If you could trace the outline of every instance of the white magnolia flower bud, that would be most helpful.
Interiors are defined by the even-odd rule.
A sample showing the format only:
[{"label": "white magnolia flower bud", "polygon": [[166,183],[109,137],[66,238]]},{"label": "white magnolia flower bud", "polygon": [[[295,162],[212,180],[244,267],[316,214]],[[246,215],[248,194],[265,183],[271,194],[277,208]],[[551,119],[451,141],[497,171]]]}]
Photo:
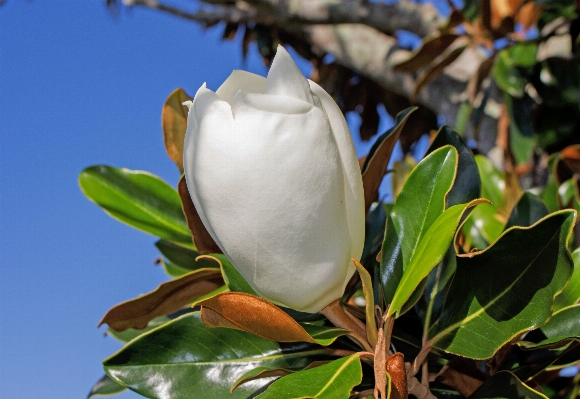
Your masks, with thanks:
[{"label": "white magnolia flower bud", "polygon": [[279,46],[267,78],[243,71],[235,70],[215,93],[202,85],[190,104],[184,150],[185,175],[193,202],[205,227],[230,261],[259,295],[277,304],[305,312],[317,312],[342,295],[345,286],[355,270],[351,258],[360,259],[364,242],[364,197],[360,169],[346,121],[335,102],[320,86],[304,77],[285,49]]}]

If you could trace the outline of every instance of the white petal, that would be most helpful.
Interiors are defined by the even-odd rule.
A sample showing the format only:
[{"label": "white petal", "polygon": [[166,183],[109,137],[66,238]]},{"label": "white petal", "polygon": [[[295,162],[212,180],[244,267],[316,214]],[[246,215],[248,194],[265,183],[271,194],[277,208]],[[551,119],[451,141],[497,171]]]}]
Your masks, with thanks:
[{"label": "white petal", "polygon": [[307,79],[303,75],[286,50],[282,46],[278,46],[276,55],[273,60],[272,65],[268,74],[264,93],[296,98],[314,105]]},{"label": "white petal", "polygon": [[194,174],[198,173],[201,168],[199,161],[199,154],[206,151],[198,146],[200,140],[199,135],[203,133],[201,129],[201,124],[208,124],[217,125],[216,128],[225,129],[229,129],[232,122],[232,115],[230,107],[227,103],[219,98],[215,93],[208,89],[204,83],[197,92],[192,103],[188,105],[189,109],[186,133],[184,140],[184,153],[183,158],[185,178],[188,184],[188,189],[200,218],[207,230],[217,244],[223,251],[223,247],[220,242],[218,237],[213,230],[202,208],[197,206],[199,202],[198,195],[199,190],[195,187],[195,181]]},{"label": "white petal", "polygon": [[221,99],[227,102],[231,105],[236,94],[240,90],[245,93],[263,93],[266,85],[266,78],[262,76],[252,73],[240,70],[234,70],[218,89],[216,93]]},{"label": "white petal", "polygon": [[[351,239],[351,257],[360,260],[364,245],[365,221],[364,198],[364,192],[360,168],[351,135],[348,126],[344,117],[338,106],[332,98],[324,89],[314,82],[309,81],[311,92],[319,98],[329,119],[336,142],[338,146],[346,182],[346,195],[348,215]],[[354,266],[351,262],[350,268],[351,272],[347,275],[344,287],[354,272]]]},{"label": "white petal", "polygon": [[[341,296],[344,288],[343,284],[350,257],[349,221],[346,216],[346,193],[340,155],[325,114],[315,106],[303,113],[281,114],[254,108],[253,100],[260,102],[258,94],[243,95],[234,122],[226,122],[209,113],[200,121],[196,134],[192,136],[195,141],[194,148],[204,148],[196,153],[194,165],[187,165],[198,196],[194,200],[197,210],[204,214],[220,242],[220,247],[248,282],[260,295],[279,304],[303,311],[316,312]],[[305,104],[298,100],[292,100],[299,104]]]}]

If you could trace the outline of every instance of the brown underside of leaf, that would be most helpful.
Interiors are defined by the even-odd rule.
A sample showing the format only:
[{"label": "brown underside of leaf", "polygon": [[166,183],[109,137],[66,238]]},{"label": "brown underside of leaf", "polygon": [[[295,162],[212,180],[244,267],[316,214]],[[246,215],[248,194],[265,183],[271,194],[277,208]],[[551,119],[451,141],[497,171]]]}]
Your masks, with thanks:
[{"label": "brown underside of leaf", "polygon": [[456,390],[466,397],[468,397],[481,386],[488,376],[476,368],[474,362],[468,359],[456,357],[442,368],[436,378],[436,380]]},{"label": "brown underside of leaf", "polygon": [[265,300],[246,293],[236,292],[224,292],[195,304],[203,306],[201,312],[203,322],[208,321],[208,327],[229,327],[249,332],[260,337],[279,342],[304,342],[317,343],[314,339],[290,316],[275,305]]},{"label": "brown underside of leaf", "polygon": [[435,62],[422,74],[418,78],[412,94],[413,97],[416,97],[420,90],[428,83],[434,79],[440,74],[442,73],[444,69],[458,58],[463,52],[467,47],[467,45],[462,45],[446,53],[441,56],[441,60]]},{"label": "brown underside of leaf", "polygon": [[492,68],[495,57],[493,56],[483,61],[479,66],[477,72],[470,78],[467,89],[469,100],[471,104],[473,104],[480,89],[482,83],[488,76]]},{"label": "brown underside of leaf", "polygon": [[106,323],[113,331],[122,332],[129,328],[140,329],[147,327],[148,322],[156,317],[167,315],[180,309],[202,296],[211,292],[225,284],[220,269],[199,269],[181,277],[162,284],[154,291],[136,298],[117,305],[110,309],[100,322],[99,326]]},{"label": "brown underside of leaf", "polygon": [[197,249],[201,254],[218,253],[223,253],[219,247],[208,232],[200,218],[190,196],[185,176],[182,176],[178,184],[178,192],[182,202],[182,206],[187,222],[189,228],[192,234],[194,244],[196,245]]},{"label": "brown underside of leaf", "polygon": [[378,199],[378,190],[386,171],[393,149],[409,117],[414,112],[410,112],[404,118],[384,141],[379,146],[372,156],[363,172],[362,177],[365,200],[365,212],[368,212],[372,203]]},{"label": "brown underside of leaf", "polygon": [[580,145],[572,145],[565,148],[561,153],[561,160],[575,173],[580,173]]},{"label": "brown underside of leaf", "polygon": [[399,352],[388,357],[386,363],[386,372],[390,375],[391,388],[390,399],[408,399],[407,376],[404,361],[404,357],[403,353]]},{"label": "brown underside of leaf", "polygon": [[435,58],[449,47],[449,46],[460,36],[454,33],[446,33],[439,36],[430,38],[425,40],[422,45],[409,59],[394,66],[394,70],[397,72],[413,72],[431,63]]},{"label": "brown underside of leaf", "polygon": [[166,100],[162,110],[162,129],[164,138],[164,142],[167,153],[171,160],[175,162],[180,172],[183,173],[183,153],[184,139],[186,131],[188,110],[182,103],[192,99],[182,88],[178,88],[170,94]]}]

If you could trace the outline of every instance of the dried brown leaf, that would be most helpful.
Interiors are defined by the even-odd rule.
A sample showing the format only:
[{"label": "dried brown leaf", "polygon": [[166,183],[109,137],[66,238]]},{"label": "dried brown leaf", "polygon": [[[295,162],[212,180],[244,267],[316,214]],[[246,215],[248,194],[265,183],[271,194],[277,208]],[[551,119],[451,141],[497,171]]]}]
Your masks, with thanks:
[{"label": "dried brown leaf", "polygon": [[412,96],[415,97],[424,86],[438,76],[443,70],[460,56],[467,47],[467,45],[461,45],[441,56],[441,60],[433,63],[425,72],[421,74],[417,81],[413,91]]},{"label": "dried brown leaf", "polygon": [[472,360],[460,357],[456,357],[443,367],[437,376],[436,380],[452,388],[453,388],[466,397],[468,397],[481,386],[488,376],[477,368]]},{"label": "dried brown leaf", "polygon": [[196,245],[197,249],[201,254],[216,253],[223,253],[219,247],[215,242],[205,227],[199,216],[190,196],[185,176],[182,176],[178,184],[178,192],[180,196],[184,213],[187,221],[188,226],[192,234],[194,244]]},{"label": "dried brown leaf", "polygon": [[411,54],[410,58],[394,66],[394,70],[398,72],[413,72],[419,70],[419,69],[428,65],[433,61],[451,45],[456,39],[460,37],[458,34],[450,33],[445,33],[435,37],[426,38],[420,48]]},{"label": "dried brown leaf", "polygon": [[478,93],[479,93],[482,82],[487,78],[491,70],[495,57],[492,56],[483,61],[479,66],[475,74],[473,74],[468,83],[467,91],[470,103],[473,104]]},{"label": "dried brown leaf", "polygon": [[166,100],[162,110],[162,129],[166,151],[171,160],[175,162],[180,172],[183,173],[183,151],[184,139],[186,131],[188,110],[182,103],[192,99],[182,88],[178,88],[170,94]]},{"label": "dried brown leaf", "polygon": [[98,325],[107,324],[114,331],[121,332],[129,328],[142,329],[146,327],[149,321],[156,317],[167,315],[180,309],[196,300],[196,299],[213,291],[225,284],[220,269],[199,269],[175,279],[162,284],[154,291],[115,306],[108,311]]},{"label": "dried brown leaf", "polygon": [[237,32],[239,24],[237,23],[227,23],[224,29],[224,31],[222,35],[222,39],[230,41],[234,40]]},{"label": "dried brown leaf", "polygon": [[263,338],[279,342],[302,342],[317,343],[314,339],[289,315],[273,304],[261,298],[246,293],[236,292],[224,292],[196,303],[201,306],[201,313],[202,321],[209,327],[222,327],[233,328],[249,332]]},{"label": "dried brown leaf", "polygon": [[561,159],[568,168],[575,173],[580,173],[580,145],[571,145],[562,150],[561,155]]},{"label": "dried brown leaf", "polygon": [[542,12],[541,7],[536,5],[535,2],[528,2],[521,7],[515,18],[515,24],[521,24],[525,31],[529,29],[536,24]]}]

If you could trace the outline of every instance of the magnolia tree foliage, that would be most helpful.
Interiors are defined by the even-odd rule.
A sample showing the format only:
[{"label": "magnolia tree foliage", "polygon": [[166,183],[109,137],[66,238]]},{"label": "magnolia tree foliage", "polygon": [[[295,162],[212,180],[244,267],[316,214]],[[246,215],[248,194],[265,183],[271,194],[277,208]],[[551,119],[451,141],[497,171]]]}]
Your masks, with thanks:
[{"label": "magnolia tree foliage", "polygon": [[[148,293],[112,307],[100,321],[125,346],[103,362],[105,373],[88,396],[110,395],[129,389],[149,398],[510,398],[576,398],[580,392],[580,252],[576,210],[580,210],[580,79],[577,6],[564,0],[529,2],[513,0],[466,1],[464,5],[450,4],[446,15],[437,4],[334,1],[211,0],[196,10],[179,9],[157,1],[133,0],[128,4],[152,8],[224,30],[224,40],[243,33],[243,52],[255,41],[270,70],[267,78],[236,70],[215,93],[202,86],[192,98],[180,88],[170,94],[161,110],[166,151],[178,168],[177,189],[150,173],[102,165],[86,168],[79,177],[82,192],[115,219],[158,237],[159,262],[171,279]],[[343,112],[355,110],[363,118],[359,135],[374,142],[369,154],[357,161]],[[395,144],[399,142],[405,154],[420,135],[429,134],[430,145],[421,161],[408,156],[387,170]],[[311,81],[304,78],[281,44],[292,47],[314,65]],[[380,103],[395,117],[393,127],[375,137]],[[392,173],[392,202],[381,201],[379,187],[386,174]],[[403,30],[417,35],[415,49],[406,49],[396,38]],[[438,115],[449,124],[437,127]]]}]

